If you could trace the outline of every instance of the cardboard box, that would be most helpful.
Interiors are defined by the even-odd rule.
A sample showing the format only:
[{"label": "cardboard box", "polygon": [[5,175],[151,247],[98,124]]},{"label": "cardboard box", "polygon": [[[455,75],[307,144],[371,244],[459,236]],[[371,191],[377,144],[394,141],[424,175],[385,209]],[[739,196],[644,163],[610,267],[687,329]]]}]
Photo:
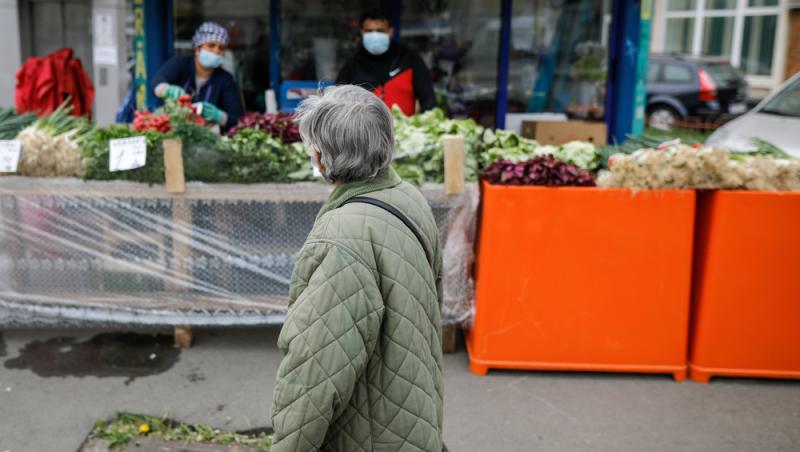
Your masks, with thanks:
[{"label": "cardboard box", "polygon": [[528,138],[533,139],[544,145],[560,145],[573,140],[587,141],[592,143],[596,146],[605,146],[607,142],[607,127],[605,123],[601,122],[579,121],[523,121],[522,126],[522,136]]}]

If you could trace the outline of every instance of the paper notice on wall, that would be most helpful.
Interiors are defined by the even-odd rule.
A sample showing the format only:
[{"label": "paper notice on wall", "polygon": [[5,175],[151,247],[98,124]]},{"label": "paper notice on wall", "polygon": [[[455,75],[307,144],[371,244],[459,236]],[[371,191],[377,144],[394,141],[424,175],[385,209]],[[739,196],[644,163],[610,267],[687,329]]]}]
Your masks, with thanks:
[{"label": "paper notice on wall", "polygon": [[17,140],[0,140],[0,172],[5,173],[16,173],[21,151],[21,143]]},{"label": "paper notice on wall", "polygon": [[93,61],[94,65],[106,65],[117,66],[118,60],[118,54],[116,46],[101,46],[97,45],[93,47]]},{"label": "paper notice on wall", "polygon": [[94,31],[93,42],[95,46],[113,46],[116,42],[114,35],[115,33],[114,18],[111,14],[99,13],[94,14]]},{"label": "paper notice on wall", "polygon": [[111,172],[131,170],[142,167],[146,164],[147,149],[146,136],[110,140],[110,148],[109,169]]}]

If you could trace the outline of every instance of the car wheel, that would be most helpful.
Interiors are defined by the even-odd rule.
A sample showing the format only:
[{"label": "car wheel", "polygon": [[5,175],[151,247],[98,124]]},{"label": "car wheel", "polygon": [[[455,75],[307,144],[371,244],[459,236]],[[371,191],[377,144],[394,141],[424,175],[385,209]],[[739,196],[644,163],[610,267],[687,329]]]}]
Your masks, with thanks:
[{"label": "car wheel", "polygon": [[679,119],[677,112],[668,106],[663,106],[659,105],[654,107],[650,112],[648,116],[648,125],[652,128],[660,130],[671,131],[675,124]]}]

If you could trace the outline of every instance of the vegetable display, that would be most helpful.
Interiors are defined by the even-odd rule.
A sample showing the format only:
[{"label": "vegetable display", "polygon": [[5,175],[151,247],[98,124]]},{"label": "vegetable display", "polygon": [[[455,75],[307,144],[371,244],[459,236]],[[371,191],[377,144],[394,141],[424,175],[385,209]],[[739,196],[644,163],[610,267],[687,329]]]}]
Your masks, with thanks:
[{"label": "vegetable display", "polygon": [[0,140],[9,140],[14,139],[21,130],[33,123],[36,119],[36,115],[32,113],[27,113],[19,115],[16,114],[14,108],[0,108]]},{"label": "vegetable display", "polygon": [[287,144],[292,143],[299,142],[300,138],[298,126],[294,122],[293,115],[285,113],[268,114],[264,114],[256,112],[247,112],[239,121],[236,126],[230,129],[228,133],[228,137],[233,137],[243,130],[254,129],[260,129]]},{"label": "vegetable display", "polygon": [[481,145],[481,135],[484,129],[471,119],[448,119],[442,110],[435,109],[412,116],[406,116],[398,107],[394,107],[392,112],[394,117],[394,129],[396,148],[393,165],[402,178],[417,185],[427,182],[441,183],[444,179],[444,148],[440,137],[450,134],[463,136],[465,143],[465,177],[469,180],[476,180],[478,168],[478,155]]},{"label": "vegetable display", "polygon": [[[204,125],[204,121],[195,114],[185,99],[177,101],[170,100],[153,114],[139,115],[151,119],[149,123],[141,122],[139,126],[115,125],[105,128],[97,128],[86,140],[81,151],[86,162],[85,179],[107,180],[118,179],[143,182],[152,184],[164,182],[164,166],[162,142],[166,138],[175,138],[182,140],[185,179],[193,181],[214,182],[224,181],[223,176],[228,166],[228,145]],[[109,171],[109,144],[112,139],[126,138],[136,136],[147,136],[147,164],[143,167],[128,171],[113,172]],[[161,118],[154,122],[153,117]]]},{"label": "vegetable display", "polygon": [[393,108],[396,147],[394,166],[402,178],[418,185],[425,182],[443,182],[444,171],[442,135],[457,134],[465,138],[465,178],[473,182],[480,170],[488,167],[498,160],[503,160],[517,163],[525,161],[537,156],[551,155],[556,159],[585,170],[595,171],[601,164],[601,156],[600,151],[590,143],[574,141],[561,146],[542,146],[533,140],[525,138],[513,131],[485,129],[470,119],[448,119],[441,110],[436,109],[412,116],[406,116],[397,108]]},{"label": "vegetable display", "polygon": [[556,158],[564,162],[586,170],[594,171],[598,169],[600,165],[601,156],[599,150],[592,144],[588,142],[576,141],[571,141],[560,146],[553,154]]},{"label": "vegetable display", "polygon": [[139,111],[135,111],[135,117],[132,124],[133,130],[139,132],[154,131],[162,133],[166,133],[170,131],[172,127],[169,121],[169,116],[165,114],[157,115],[151,112]]},{"label": "vegetable display", "polygon": [[[164,165],[162,143],[164,135],[155,131],[138,132],[133,130],[127,124],[118,124],[96,129],[87,137],[81,148],[81,153],[86,163],[83,178],[97,180],[112,180],[116,179],[142,182],[153,184],[164,182]],[[110,172],[109,167],[109,142],[113,139],[129,138],[136,136],[145,136],[147,140],[146,166],[128,171]]]},{"label": "vegetable display", "polygon": [[[784,191],[800,191],[800,162],[769,143],[759,142],[757,151],[746,153],[730,152],[697,144],[688,147],[677,140],[660,143],[651,136],[633,138],[622,146],[597,149],[590,143],[575,141],[559,146],[541,145],[512,131],[486,129],[469,119],[449,119],[439,108],[408,117],[395,107],[393,113],[396,151],[392,165],[405,180],[418,185],[429,182],[442,183],[444,178],[444,151],[442,136],[461,135],[465,143],[465,178],[475,181],[479,173],[488,183],[515,185],[622,187],[636,189],[734,189]],[[182,140],[185,178],[191,181],[247,183],[287,182],[313,179],[309,158],[291,115],[248,113],[224,139],[216,135],[194,111],[188,98],[169,101],[153,113],[137,113],[134,124],[93,129],[86,119],[70,116],[68,107],[61,106],[51,115],[34,120],[30,115],[15,116],[10,109],[0,110],[0,137],[17,137],[23,146],[17,173],[29,176],[57,176],[104,180],[121,179],[155,184],[164,182],[163,139],[173,138]],[[147,165],[129,171],[109,172],[109,143],[114,138],[147,137]],[[652,145],[634,151],[641,144]],[[609,168],[595,176],[595,170]]]},{"label": "vegetable display", "polygon": [[482,174],[483,179],[492,184],[517,185],[570,186],[595,186],[593,174],[586,170],[578,168],[557,159],[552,155],[541,155],[526,161],[519,162],[508,160],[498,160],[485,169]]},{"label": "vegetable display", "polygon": [[658,149],[641,149],[629,155],[619,154],[611,156],[608,163],[609,170],[601,172],[597,179],[598,186],[609,187],[622,187],[636,189],[719,189],[781,191],[800,191],[800,161],[760,155],[750,156],[738,154],[733,155],[726,150],[698,145],[690,146],[678,144],[669,144]]},{"label": "vegetable display", "polygon": [[86,119],[70,115],[71,106],[61,105],[51,114],[38,119],[18,133],[16,139],[20,140],[22,151],[17,169],[17,174],[26,176],[39,177],[79,177],[83,171],[84,163],[79,150],[79,146],[87,133],[91,130],[89,123]]},{"label": "vegetable display", "polygon": [[505,160],[517,162],[529,159],[534,156],[538,146],[537,142],[520,136],[512,131],[498,130],[494,131],[490,130],[486,130],[483,134],[482,141],[482,148],[479,153],[479,162],[482,167],[487,167],[497,160]]},{"label": "vegetable display", "polygon": [[229,142],[230,151],[228,156],[230,165],[224,176],[224,181],[239,183],[275,182],[287,182],[298,178],[297,173],[309,166],[309,158],[302,143],[285,144],[266,131],[260,129],[243,129],[234,135]]}]

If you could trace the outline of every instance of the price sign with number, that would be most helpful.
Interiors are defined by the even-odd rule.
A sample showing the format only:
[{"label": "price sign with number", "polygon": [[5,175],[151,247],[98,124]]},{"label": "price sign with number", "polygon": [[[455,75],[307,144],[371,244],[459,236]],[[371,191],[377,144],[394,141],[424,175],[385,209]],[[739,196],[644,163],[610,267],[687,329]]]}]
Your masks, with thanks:
[{"label": "price sign with number", "polygon": [[21,143],[17,140],[0,140],[0,172],[9,173],[16,173],[21,151]]},{"label": "price sign with number", "polygon": [[146,164],[147,145],[145,136],[127,138],[110,140],[110,148],[109,169],[111,172],[131,170],[142,167]]}]

